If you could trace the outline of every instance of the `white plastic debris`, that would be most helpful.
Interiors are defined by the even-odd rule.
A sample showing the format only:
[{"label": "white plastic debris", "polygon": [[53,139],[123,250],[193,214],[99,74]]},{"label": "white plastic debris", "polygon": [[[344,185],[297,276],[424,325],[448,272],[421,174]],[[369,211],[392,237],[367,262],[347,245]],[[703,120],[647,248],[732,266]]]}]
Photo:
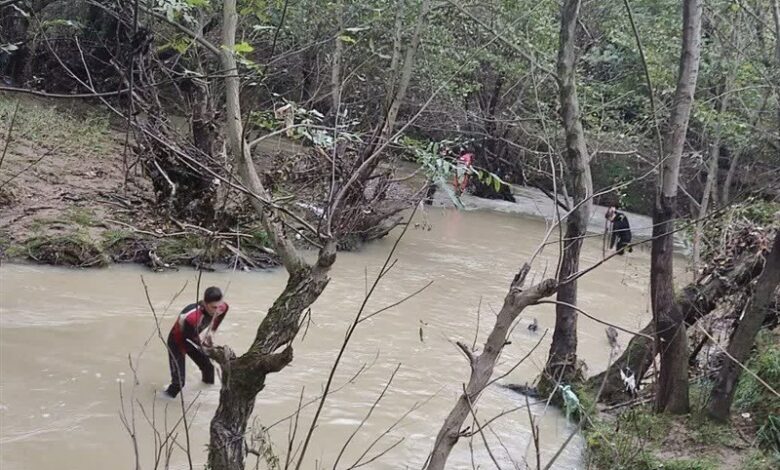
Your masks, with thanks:
[{"label": "white plastic debris", "polygon": [[635,376],[632,371],[627,369],[628,373],[627,375],[621,368],[620,373],[621,379],[625,386],[625,390],[632,395],[632,396],[636,394],[636,383]]}]

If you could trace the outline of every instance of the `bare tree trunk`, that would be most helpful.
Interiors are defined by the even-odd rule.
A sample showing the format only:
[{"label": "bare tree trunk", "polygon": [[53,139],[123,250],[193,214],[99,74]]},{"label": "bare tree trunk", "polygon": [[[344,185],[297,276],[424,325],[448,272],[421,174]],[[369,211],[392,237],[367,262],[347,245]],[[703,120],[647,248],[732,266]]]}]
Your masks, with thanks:
[{"label": "bare tree trunk", "polygon": [[417,19],[410,43],[406,51],[397,88],[388,109],[382,133],[383,140],[388,140],[392,135],[399,110],[404,99],[411,79],[416,53],[419,46],[423,28],[430,10],[431,0],[422,0],[421,11]]},{"label": "bare tree trunk", "polygon": [[[700,261],[701,241],[703,234],[704,223],[703,219],[706,215],[709,209],[710,198],[713,191],[713,187],[714,181],[717,177],[718,167],[718,162],[720,155],[720,129],[718,129],[714,140],[710,145],[709,159],[708,164],[707,177],[700,204],[698,214],[698,220],[695,224],[692,243],[692,262],[693,280],[697,280]],[[720,128],[720,120],[717,127]]]},{"label": "bare tree trunk", "polygon": [[[761,272],[763,264],[763,253],[744,253],[733,264],[720,267],[717,271],[705,274],[697,281],[686,286],[676,297],[675,301],[687,325],[692,325],[715,309],[721,299],[734,294],[747,287]],[[657,353],[654,342],[646,337],[638,335],[632,338],[624,351],[611,367],[600,400],[609,403],[615,403],[628,398],[619,372],[629,369],[639,381],[651,366]],[[587,379],[590,387],[597,388],[603,383],[604,372]],[[641,331],[644,335],[654,336],[655,332],[654,322],[650,321]]]},{"label": "bare tree trunk", "polygon": [[742,152],[737,150],[733,155],[731,160],[729,166],[723,185],[722,192],[722,204],[725,205],[729,204],[730,200],[730,190],[733,183],[733,179],[737,169],[740,157]]},{"label": "bare tree trunk", "polygon": [[[561,117],[566,136],[566,147],[565,158],[568,170],[569,182],[572,192],[574,211],[567,216],[563,253],[558,274],[559,282],[577,272],[579,268],[580,252],[590,216],[592,204],[590,198],[592,194],[592,184],[586,140],[580,118],[576,84],[576,55],[575,46],[580,0],[567,0],[562,4],[561,17],[560,44],[557,67],[561,107]],[[572,306],[577,304],[577,281],[561,284],[557,294],[557,301],[570,305],[557,304],[555,329],[546,367],[540,385],[542,389],[548,391],[557,380],[568,382],[575,378],[577,369],[577,312]]]},{"label": "bare tree trunk", "polygon": [[763,323],[773,299],[774,293],[780,283],[780,235],[776,234],[772,250],[767,258],[763,273],[759,278],[755,292],[727,347],[727,354],[714,385],[707,408],[707,413],[710,418],[723,422],[728,420],[735,391],[742,370],[739,363],[743,363],[747,360],[756,337]]},{"label": "bare tree trunk", "polygon": [[[721,202],[724,206],[730,204],[730,192],[734,177],[737,171],[739,161],[743,151],[741,149],[733,154],[723,185]],[[757,111],[750,126],[752,129],[756,126],[764,112],[772,94],[772,90],[768,88],[764,95],[761,105]]]},{"label": "bare tree trunk", "polygon": [[[773,16],[775,27],[776,38],[775,49],[775,56],[776,66],[780,69],[780,0],[773,0]],[[774,86],[776,98],[778,105],[777,113],[778,127],[780,127],[780,86],[776,81]]]},{"label": "bare tree trunk", "polygon": [[[704,224],[703,220],[707,215],[711,201],[716,207],[718,203],[718,184],[719,162],[721,155],[720,149],[723,131],[723,114],[728,109],[731,90],[738,64],[730,61],[732,57],[738,62],[741,54],[741,44],[739,32],[736,26],[732,26],[731,34],[727,42],[724,38],[720,38],[721,48],[721,56],[717,65],[722,77],[722,86],[715,88],[718,96],[715,106],[715,122],[709,149],[709,158],[707,168],[707,176],[697,217],[698,219],[694,227],[692,254],[692,269],[694,282],[698,277],[701,249],[701,241],[703,236]],[[733,53],[732,48],[736,49],[737,53]]]},{"label": "bare tree trunk", "polygon": [[344,32],[344,22],[343,18],[344,12],[343,0],[337,0],[336,6],[337,20],[339,31],[335,40],[335,44],[331,68],[331,98],[332,100],[331,111],[334,115],[338,113],[341,103],[342,86],[341,79],[341,74],[343,52],[344,44],[341,38]]},{"label": "bare tree trunk", "polygon": [[309,266],[286,236],[279,212],[258,199],[271,200],[257,173],[243,132],[239,96],[240,82],[234,51],[237,22],[236,0],[224,0],[221,60],[226,75],[226,135],[230,152],[236,161],[243,184],[258,197],[249,197],[289,275],[285,288],[269,310],[258,328],[254,341],[246,353],[237,358],[228,347],[215,347],[211,354],[222,366],[222,380],[219,405],[211,422],[208,461],[208,467],[213,470],[243,470],[246,456],[245,434],[247,423],[253,410],[256,394],[263,389],[266,375],[280,370],[292,361],[292,341],[297,333],[302,313],[315,301],[325,288],[329,280],[328,273],[335,259],[335,242],[328,240],[320,251],[316,264]]},{"label": "bare tree trunk", "polygon": [[651,255],[651,295],[653,314],[657,335],[657,347],[661,355],[659,381],[656,396],[656,411],[677,414],[687,413],[689,409],[688,382],[687,369],[688,364],[687,335],[683,315],[674,299],[673,270],[673,233],[680,164],[699,71],[702,7],[701,0],[684,0],[683,5],[683,37],[678,79],[669,126],[669,131],[665,139],[661,170],[653,220],[653,237]]},{"label": "bare tree trunk", "polygon": [[552,295],[557,287],[557,282],[550,278],[526,289],[521,288],[530,269],[529,265],[525,264],[514,279],[493,327],[484,345],[483,352],[476,357],[463,342],[457,344],[469,359],[471,370],[470,377],[464,393],[460,395],[455,405],[448,415],[437,436],[426,470],[443,470],[451,452],[461,435],[461,428],[465,420],[477,402],[478,398],[489,382],[500,354],[507,341],[507,336],[514,321],[523,310],[543,298]]},{"label": "bare tree trunk", "polygon": [[402,42],[403,14],[404,8],[404,0],[397,0],[395,8],[394,34],[390,66],[388,74],[389,79],[386,85],[386,100],[383,111],[387,112],[392,104],[392,100],[396,91],[396,86],[398,79],[398,69],[400,65]]}]

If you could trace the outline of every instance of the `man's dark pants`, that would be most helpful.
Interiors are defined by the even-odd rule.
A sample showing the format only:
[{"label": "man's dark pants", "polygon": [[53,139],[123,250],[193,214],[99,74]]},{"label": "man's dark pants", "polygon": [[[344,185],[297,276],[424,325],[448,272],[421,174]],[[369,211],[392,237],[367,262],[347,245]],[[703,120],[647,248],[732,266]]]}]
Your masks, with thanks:
[{"label": "man's dark pants", "polygon": [[170,396],[174,397],[178,395],[185,383],[185,353],[194,361],[201,371],[203,383],[214,384],[214,368],[209,359],[201,350],[187,340],[183,352],[170,335],[167,343],[169,354],[169,363],[171,375],[171,383],[165,392]]}]

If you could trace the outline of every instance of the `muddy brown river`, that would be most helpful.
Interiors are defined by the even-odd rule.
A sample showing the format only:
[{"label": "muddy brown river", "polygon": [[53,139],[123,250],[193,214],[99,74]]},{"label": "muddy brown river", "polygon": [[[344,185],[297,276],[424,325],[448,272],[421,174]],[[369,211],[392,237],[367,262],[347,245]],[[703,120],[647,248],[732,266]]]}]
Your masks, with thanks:
[{"label": "muddy brown river", "polygon": [[[158,427],[173,423],[181,414],[180,403],[160,397],[157,393],[169,380],[165,347],[155,335],[155,323],[144,294],[143,276],[165,332],[171,327],[175,314],[196,296],[197,273],[190,270],[155,274],[137,267],[117,266],[101,270],[77,270],[7,264],[0,267],[0,466],[3,470],[80,468],[86,470],[135,468],[133,443],[120,420],[120,384],[126,399],[135,399],[138,450],[142,468],[153,468],[154,436],[141,411],[154,415]],[[348,447],[338,466],[347,468],[379,437],[364,461],[393,446],[383,457],[362,467],[380,469],[421,468],[436,434],[468,375],[468,366],[454,345],[455,340],[474,341],[481,298],[479,341],[484,339],[516,270],[536,248],[545,229],[545,221],[513,214],[433,208],[417,218],[431,222],[432,230],[410,229],[398,248],[398,262],[370,302],[368,312],[392,303],[432,281],[432,286],[409,301],[359,325],[333,383],[339,390],[328,398],[303,468],[331,467],[343,444],[364,418],[397,365],[401,366],[382,401]],[[307,332],[296,340],[294,362],[279,374],[270,375],[255,407],[256,424],[268,426],[296,411],[303,389],[303,403],[319,395],[345,332],[363,297],[366,279],[376,274],[393,242],[392,237],[370,245],[358,253],[340,253],[329,286],[313,308]],[[629,329],[640,329],[649,318],[649,249],[640,249],[625,257],[615,257],[580,282],[580,304],[586,311]],[[242,352],[249,346],[258,322],[286,281],[284,271],[250,273],[234,272],[203,273],[202,284],[225,287],[231,310],[215,340]],[[545,329],[551,329],[536,352],[500,382],[523,383],[532,381],[543,366],[554,324],[553,307],[544,304],[523,313],[496,371],[501,375],[537,344]],[[520,410],[495,421],[484,434],[495,457],[506,468],[525,468],[525,462],[535,462],[527,412]],[[193,466],[202,469],[210,419],[218,400],[218,386],[202,385],[193,363],[188,361],[185,400],[195,402],[189,422]],[[579,317],[579,353],[594,374],[607,364],[609,349],[603,324]],[[573,429],[557,410],[539,405],[531,406],[541,429],[543,466]],[[525,403],[525,398],[495,384],[481,396],[476,414],[481,422]],[[581,468],[583,444],[575,437],[553,468]],[[472,468],[469,439],[461,439],[450,460],[450,468]],[[554,271],[558,246],[549,246],[535,264],[532,278]],[[289,420],[270,428],[274,449],[284,463]],[[180,431],[170,462],[172,468],[189,468],[184,433]],[[581,266],[588,266],[602,258],[601,238],[586,241]],[[479,434],[473,440],[473,458],[485,468],[492,464]],[[313,415],[314,405],[302,411],[296,441],[301,439]],[[526,329],[532,318],[538,319],[539,330],[534,333]],[[135,386],[127,355],[136,363],[137,382]],[[165,311],[172,298],[186,284],[183,294]],[[344,385],[363,365],[365,370],[351,383]],[[622,332],[619,340],[624,346],[629,339]]]}]

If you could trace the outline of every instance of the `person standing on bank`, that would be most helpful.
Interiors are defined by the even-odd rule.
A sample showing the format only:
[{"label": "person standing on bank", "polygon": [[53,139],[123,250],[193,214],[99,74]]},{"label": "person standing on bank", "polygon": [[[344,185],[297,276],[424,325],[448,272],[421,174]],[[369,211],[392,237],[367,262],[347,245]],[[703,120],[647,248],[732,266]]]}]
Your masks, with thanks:
[{"label": "person standing on bank", "polygon": [[213,336],[224,318],[229,308],[228,304],[223,301],[223,293],[219,288],[214,286],[206,288],[202,301],[189,305],[182,310],[170,332],[167,341],[171,379],[171,384],[163,391],[166,395],[172,398],[176,397],[185,384],[185,354],[191,358],[201,370],[203,383],[214,384],[214,367],[202,348],[213,346]]},{"label": "person standing on bank", "polygon": [[[623,213],[617,211],[616,206],[612,206],[607,209],[605,217],[611,225],[610,230],[611,231],[609,249],[615,248],[618,255],[623,255],[625,251],[626,246],[630,244],[632,236],[628,219]],[[627,247],[629,252],[633,251],[631,247]]]}]

